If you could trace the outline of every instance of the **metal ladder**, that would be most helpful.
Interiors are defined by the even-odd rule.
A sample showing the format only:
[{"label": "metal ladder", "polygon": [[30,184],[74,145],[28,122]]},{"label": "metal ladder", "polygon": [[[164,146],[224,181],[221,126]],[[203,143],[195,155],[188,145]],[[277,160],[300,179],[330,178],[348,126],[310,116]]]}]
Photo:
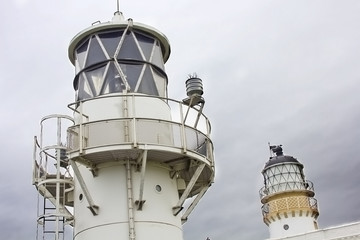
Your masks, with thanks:
[{"label": "metal ladder", "polygon": [[[42,213],[38,219],[38,230],[37,228],[38,234],[41,233],[41,236],[37,235],[37,239],[41,239],[45,240],[50,239],[55,239],[64,240],[65,224],[65,217],[57,216],[56,215],[56,209],[53,205],[48,199],[44,198],[43,199],[43,209]],[[39,226],[43,225],[40,231]]]}]

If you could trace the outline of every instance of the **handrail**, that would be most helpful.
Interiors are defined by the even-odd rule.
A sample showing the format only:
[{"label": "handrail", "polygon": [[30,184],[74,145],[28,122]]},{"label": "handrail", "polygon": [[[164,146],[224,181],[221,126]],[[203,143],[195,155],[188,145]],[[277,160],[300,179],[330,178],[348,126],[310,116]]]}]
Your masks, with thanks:
[{"label": "handrail", "polygon": [[[92,128],[99,127],[97,131],[107,124],[116,124],[116,122],[130,122],[135,121],[133,124],[133,131],[131,131],[128,140],[120,138],[106,142],[101,142],[94,145],[90,143],[86,142],[84,146],[80,146],[81,142],[78,141],[82,138],[86,138],[89,136],[81,136],[80,131],[80,124],[69,127],[68,132],[69,136],[75,138],[69,144],[70,151],[80,151],[80,149],[88,148],[99,147],[117,144],[122,145],[120,144],[134,145],[143,144],[167,146],[181,149],[184,153],[188,150],[193,151],[211,160],[213,160],[212,152],[213,148],[212,142],[208,134],[204,133],[201,131],[190,126],[184,126],[181,123],[168,120],[163,120],[151,118],[113,118],[111,119],[99,120],[82,124],[82,127],[87,127],[87,134],[91,133]],[[147,139],[143,140],[142,137],[144,137],[143,132],[138,130],[140,123],[147,124],[145,123],[163,125],[167,127],[171,135],[174,135],[166,141],[161,143],[157,142],[154,137],[154,141]],[[190,134],[196,134],[196,138],[192,139]],[[104,126],[100,125],[104,123]]]},{"label": "handrail", "polygon": [[[194,123],[194,128],[197,128],[197,124],[201,117],[204,118],[206,124],[206,128],[209,128],[207,132],[211,134],[211,126],[208,119],[204,113],[203,113],[202,108],[201,106],[198,110],[195,106],[189,106],[183,102],[178,100],[173,99],[154,95],[148,95],[136,93],[130,93],[126,94],[119,93],[115,94],[109,94],[98,96],[93,98],[85,99],[75,102],[68,104],[68,108],[84,117],[88,119],[90,117],[82,112],[80,113],[77,109],[80,105],[86,102],[100,99],[113,98],[117,98],[122,97],[120,98],[129,97],[156,98],[161,100],[165,102],[169,105],[169,103],[172,104],[177,104],[173,106],[175,106],[179,104],[182,106],[185,106],[192,110],[197,112],[197,117]],[[182,117],[182,121],[184,121],[185,126],[187,118]],[[182,107],[181,108],[180,106],[179,111],[183,111]],[[184,113],[179,113],[179,117],[182,114]]]},{"label": "handrail", "polygon": [[33,168],[32,182],[33,186],[36,182],[36,179],[38,174],[37,173],[38,165],[36,156],[37,154],[38,148],[40,148],[40,146],[37,140],[37,138],[38,137],[34,136],[34,146],[33,153],[32,170]]},{"label": "handrail", "polygon": [[61,118],[66,119],[70,121],[74,122],[73,118],[69,116],[60,114],[50,114],[52,115],[48,115],[42,118],[40,122],[41,125],[45,120],[47,120],[53,118]]},{"label": "handrail", "polygon": [[291,181],[283,182],[276,184],[262,187],[259,191],[260,199],[261,199],[269,195],[277,193],[282,191],[299,190],[306,190],[314,192],[314,186],[312,182],[308,180],[304,181]]}]

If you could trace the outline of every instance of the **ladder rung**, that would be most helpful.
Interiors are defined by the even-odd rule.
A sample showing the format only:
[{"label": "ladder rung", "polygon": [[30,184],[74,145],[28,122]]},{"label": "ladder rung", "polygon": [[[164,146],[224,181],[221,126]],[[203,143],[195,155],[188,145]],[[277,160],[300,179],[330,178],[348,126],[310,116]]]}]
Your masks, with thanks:
[{"label": "ladder rung", "polygon": [[46,208],[46,207],[43,209],[48,210],[56,210],[56,208]]},{"label": "ladder rung", "polygon": [[[57,220],[55,219],[46,219],[43,221],[48,222],[53,222]],[[63,219],[58,219],[61,221],[63,221]]]},{"label": "ladder rung", "polygon": [[[44,231],[45,234],[54,233],[56,233],[56,231]],[[63,234],[64,232],[65,231],[60,231],[57,233]]]}]

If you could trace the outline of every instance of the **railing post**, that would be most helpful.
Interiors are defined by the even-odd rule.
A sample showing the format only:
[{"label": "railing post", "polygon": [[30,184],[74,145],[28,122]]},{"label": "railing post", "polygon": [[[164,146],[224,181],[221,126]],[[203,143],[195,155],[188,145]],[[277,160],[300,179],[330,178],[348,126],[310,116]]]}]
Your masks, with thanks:
[{"label": "railing post", "polygon": [[79,131],[79,153],[82,154],[83,152],[83,105],[81,100],[80,102],[80,114]]},{"label": "railing post", "polygon": [[183,113],[183,108],[181,103],[179,103],[180,107],[180,111],[181,125],[181,141],[184,154],[185,152],[186,154],[187,149],[186,144],[188,143],[186,143],[185,126],[184,118]]},{"label": "railing post", "polygon": [[138,144],[137,146],[137,138],[136,123],[136,119],[134,116],[132,120],[133,122],[133,135],[132,133],[133,137],[133,144],[134,148],[137,148]]},{"label": "railing post", "polygon": [[137,126],[136,121],[136,117],[134,116],[136,116],[135,112],[136,114],[135,101],[135,97],[136,96],[132,95],[132,111],[131,115],[133,116],[132,120],[133,122],[132,127],[133,125],[133,134],[132,132],[133,146],[136,148],[138,146],[137,139],[137,133],[136,128]]},{"label": "railing post", "polygon": [[36,158],[37,148],[37,138],[38,137],[34,136],[34,141],[33,158],[32,166],[33,168],[33,175],[32,184],[35,184],[37,180],[38,176],[38,172],[39,170],[37,166],[38,165],[37,162]]}]

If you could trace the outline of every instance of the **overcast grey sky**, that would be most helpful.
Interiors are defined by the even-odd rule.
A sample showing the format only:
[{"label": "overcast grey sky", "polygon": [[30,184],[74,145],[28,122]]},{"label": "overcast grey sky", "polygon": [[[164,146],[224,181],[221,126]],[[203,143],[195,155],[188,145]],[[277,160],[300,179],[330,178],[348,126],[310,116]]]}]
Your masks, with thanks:
[{"label": "overcast grey sky", "polygon": [[[212,240],[263,239],[268,237],[267,226],[262,223],[261,206],[257,191],[262,187],[261,170],[269,156],[268,143],[283,144],[285,153],[298,158],[305,166],[306,178],[314,182],[320,211],[319,224],[320,228],[360,220],[359,184],[360,176],[360,0],[270,0],[208,1],[122,0],[120,6],[125,17],[153,26],[161,31],[169,38],[172,52],[166,67],[169,80],[169,97],[180,100],[185,97],[185,81],[189,73],[195,72],[203,79],[206,103],[205,111],[212,123],[215,148],[216,172],[215,182],[184,225],[184,240],[205,240],[208,235]],[[40,132],[39,121],[43,116],[54,113],[72,114],[66,106],[75,99],[72,85],[74,70],[67,57],[67,47],[73,36],[96,21],[110,21],[117,1],[73,0],[50,1],[46,0],[14,0],[0,2],[1,30],[0,51],[0,95],[2,100],[0,124],[2,167],[0,178],[0,230],[1,240],[35,239],[37,192],[31,183],[33,136]]]}]

